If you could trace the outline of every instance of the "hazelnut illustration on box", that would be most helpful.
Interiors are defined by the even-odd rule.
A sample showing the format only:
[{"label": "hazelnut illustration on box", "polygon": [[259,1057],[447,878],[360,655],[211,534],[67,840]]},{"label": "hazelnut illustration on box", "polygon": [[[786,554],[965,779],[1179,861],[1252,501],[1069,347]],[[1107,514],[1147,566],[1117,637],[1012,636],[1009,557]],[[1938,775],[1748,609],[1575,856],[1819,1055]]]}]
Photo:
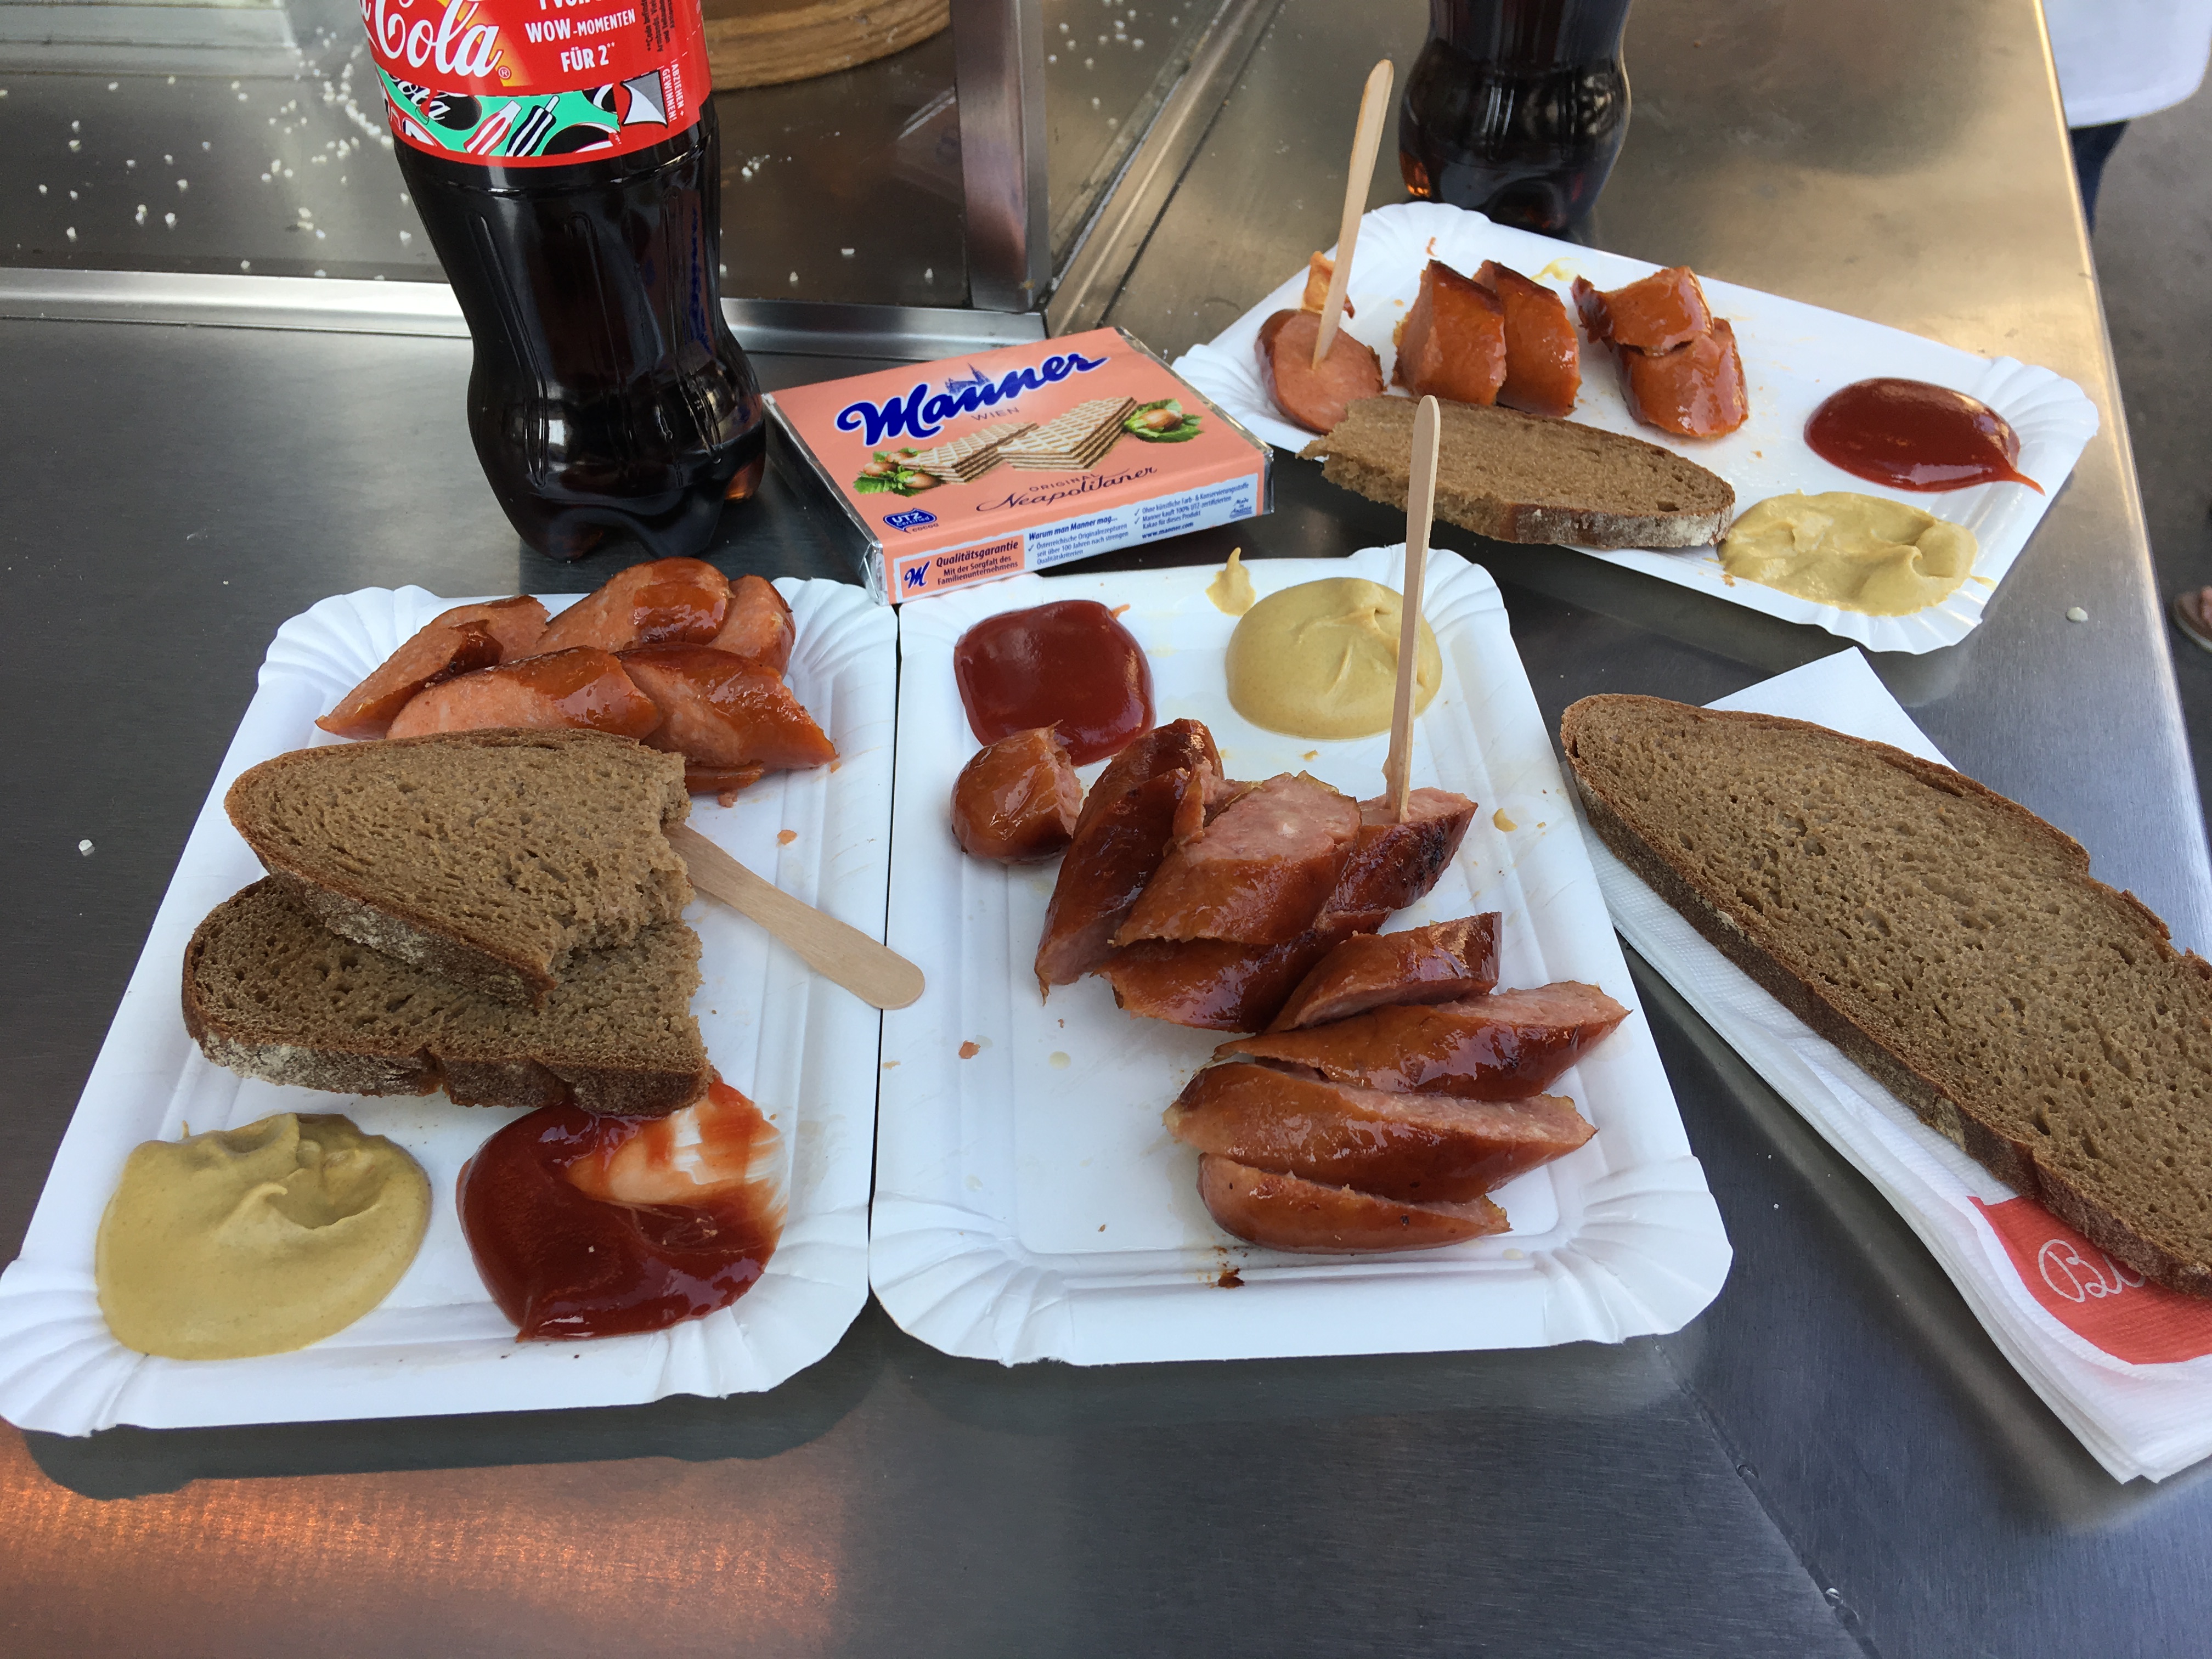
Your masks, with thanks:
[{"label": "hazelnut illustration on box", "polygon": [[869,580],[878,598],[893,603],[1252,517],[1272,507],[1269,448],[1189,386],[1122,329],[1104,330],[786,390],[767,399],[780,427],[864,537]]}]

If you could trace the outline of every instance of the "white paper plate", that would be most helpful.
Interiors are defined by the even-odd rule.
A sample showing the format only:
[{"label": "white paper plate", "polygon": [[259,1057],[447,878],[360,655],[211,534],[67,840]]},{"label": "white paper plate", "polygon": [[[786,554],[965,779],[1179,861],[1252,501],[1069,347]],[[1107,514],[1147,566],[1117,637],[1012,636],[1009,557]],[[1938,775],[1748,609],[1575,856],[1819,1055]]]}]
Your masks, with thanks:
[{"label": "white paper plate", "polygon": [[[1232,776],[1306,769],[1355,795],[1377,793],[1387,738],[1318,744],[1260,731],[1233,714],[1224,690],[1223,655],[1233,623],[1204,596],[1212,569],[1016,579],[904,607],[890,943],[929,974],[932,994],[886,1017],[870,1266],[875,1292],[902,1328],[945,1352],[1012,1363],[1052,1357],[1080,1364],[1523,1346],[1673,1331],[1707,1305],[1724,1279],[1731,1253],[1640,1011],[1558,1085],[1599,1128],[1578,1152],[1500,1190],[1513,1231],[1435,1252],[1349,1259],[1287,1255],[1246,1246],[1214,1227],[1195,1194],[1196,1154],[1168,1138],[1160,1115],[1224,1037],[1120,1012],[1104,981],[1088,978],[1041,1001],[1030,967],[1057,865],[1006,867],[963,855],[947,827],[952,781],[974,750],[951,671],[955,641],[981,617],[1050,600],[1092,598],[1114,606],[1151,656],[1159,720],[1193,715],[1211,726]],[[1444,656],[1444,684],[1418,726],[1414,781],[1462,790],[1481,805],[1459,857],[1427,899],[1389,924],[1397,928],[1489,909],[1503,910],[1503,984],[1591,981],[1633,1009],[1636,1000],[1544,726],[1490,576],[1455,554],[1432,554],[1424,606]],[[1268,561],[1250,568],[1261,593],[1323,575],[1363,574],[1396,586],[1403,550],[1369,550],[1347,560]],[[1242,1287],[1218,1283],[1232,1265]]]},{"label": "white paper plate", "polygon": [[[156,1427],[405,1416],[636,1403],[681,1392],[711,1396],[769,1389],[829,1352],[866,1302],[865,1249],[878,1027],[877,1011],[811,973],[750,922],[702,900],[687,912],[703,940],[703,985],[696,1004],[709,1055],[725,1079],[753,1098],[783,1136],[788,1219],[766,1274],[734,1307],[661,1333],[578,1343],[520,1342],[479,1282],[459,1227],[452,1194],[465,1160],[520,1111],[455,1108],[442,1097],[367,1100],[245,1080],[206,1061],[182,1028],[178,989],[183,949],[204,915],[263,872],[222,811],[222,795],[243,769],[282,751],[330,739],[310,723],[449,600],[410,587],[368,590],[325,599],[278,629],[252,700],[203,808],[55,1161],[19,1258],[0,1278],[0,1416],[22,1428],[76,1434],[124,1422]],[[280,1111],[340,1112],[408,1149],[430,1175],[434,1212],[420,1255],[382,1306],[346,1330],[298,1352],[234,1362],[180,1362],[138,1355],[114,1341],[96,1305],[92,1272],[95,1230],[128,1152],[141,1141],[241,1125]],[[884,916],[896,667],[891,614],[843,583],[781,581],[798,624],[789,683],[838,746],[837,767],[769,776],[727,811],[695,796],[692,823],[776,885],[880,938]]]},{"label": "white paper plate", "polygon": [[[1610,355],[1583,342],[1582,391],[1572,420],[1674,448],[1723,477],[1735,489],[1739,512],[1778,493],[1881,490],[1815,456],[1802,441],[1804,422],[1819,403],[1844,384],[1887,375],[1929,381],[1975,396],[2008,420],[2021,436],[2020,470],[2043,484],[2045,494],[2008,483],[1936,494],[1895,493],[1896,497],[1971,529],[1980,545],[1972,575],[1942,604],[1902,617],[1873,617],[1725,577],[1715,550],[1580,551],[1793,622],[1810,623],[1875,650],[1923,653],[1958,642],[1978,623],[1984,609],[2099,427],[2098,410],[2076,384],[2047,369],[2007,358],[1992,361],[1893,329],[1699,275],[1715,312],[1731,321],[1744,365],[1752,415],[1741,429],[1718,440],[1680,439],[1636,422],[1628,412]],[[1493,258],[1562,294],[1579,274],[1603,289],[1619,287],[1658,268],[1646,263],[1494,224],[1478,213],[1417,202],[1376,209],[1363,219],[1349,296],[1358,312],[1346,329],[1380,354],[1386,381],[1396,360],[1391,335],[1417,295],[1419,275],[1431,256],[1465,273]],[[1260,435],[1295,454],[1315,435],[1284,421],[1267,394],[1255,359],[1258,329],[1270,313],[1297,304],[1306,276],[1299,270],[1218,337],[1177,358],[1175,371]]]}]

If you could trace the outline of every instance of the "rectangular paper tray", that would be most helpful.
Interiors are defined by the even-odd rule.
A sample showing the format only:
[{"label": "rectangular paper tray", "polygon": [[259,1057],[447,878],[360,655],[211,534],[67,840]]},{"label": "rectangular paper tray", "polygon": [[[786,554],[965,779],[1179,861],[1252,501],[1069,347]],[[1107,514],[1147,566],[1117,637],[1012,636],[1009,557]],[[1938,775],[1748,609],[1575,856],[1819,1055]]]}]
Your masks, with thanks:
[{"label": "rectangular paper tray", "polygon": [[[1206,599],[1207,569],[1013,580],[904,609],[890,943],[928,973],[932,994],[886,1017],[870,1278],[899,1325],[943,1352],[1013,1363],[1053,1357],[1081,1364],[1522,1346],[1673,1331],[1704,1309],[1723,1281],[1731,1253],[1640,1011],[1555,1088],[1575,1099],[1600,1132],[1578,1152],[1500,1191],[1514,1231],[1438,1251],[1357,1259],[1291,1256],[1243,1245],[1214,1226],[1195,1194],[1196,1155],[1168,1139],[1160,1115],[1223,1036],[1126,1015],[1095,977],[1040,999],[1030,966],[1056,866],[1003,866],[963,855],[948,830],[947,805],[957,772],[975,750],[951,672],[954,641],[981,617],[1054,599],[1094,599],[1115,607],[1151,657],[1159,720],[1194,715],[1211,726],[1232,776],[1304,769],[1356,795],[1377,793],[1387,738],[1315,744],[1253,727],[1227,706],[1221,663],[1232,622]],[[1414,781],[1462,790],[1481,805],[1460,855],[1427,900],[1387,924],[1396,928],[1492,908],[1504,911],[1503,984],[1591,981],[1633,1009],[1634,996],[1551,744],[1490,576],[1455,555],[1432,554],[1424,606],[1444,657],[1444,683],[1418,725]],[[1250,567],[1261,593],[1321,576],[1363,575],[1396,586],[1403,550],[1370,549],[1347,560],[1270,561]]]},{"label": "rectangular paper tray", "polygon": [[[178,1000],[185,943],[206,912],[263,872],[222,812],[222,796],[240,771],[276,754],[328,738],[311,722],[449,601],[409,586],[326,599],[277,630],[252,700],[202,810],[57,1157],[18,1260],[0,1278],[0,1415],[21,1428],[78,1434],[122,1422],[155,1427],[440,1414],[646,1402],[677,1392],[713,1396],[769,1389],[830,1352],[866,1301],[865,1249],[878,1029],[877,1012],[815,975],[747,921],[702,900],[686,911],[702,937],[704,984],[695,1004],[710,1056],[726,1079],[756,1101],[783,1136],[788,1219],[765,1276],[734,1308],[656,1334],[580,1343],[520,1342],[477,1279],[451,1196],[461,1164],[519,1111],[454,1108],[442,1097],[366,1100],[244,1080],[205,1061],[184,1030]],[[94,1231],[127,1153],[139,1141],[244,1124],[280,1110],[341,1113],[407,1148],[431,1176],[434,1216],[418,1258],[380,1307],[348,1329],[298,1352],[234,1362],[180,1362],[138,1355],[115,1342],[97,1308],[92,1276]],[[884,921],[896,665],[892,617],[852,586],[780,581],[798,623],[789,682],[839,748],[836,767],[769,776],[726,810],[695,796],[691,823],[775,884],[878,938]]]},{"label": "rectangular paper tray", "polygon": [[[1971,631],[2099,427],[2099,411],[2077,385],[2048,369],[2007,358],[1992,361],[1898,330],[1700,275],[1715,313],[1730,319],[1745,368],[1751,416],[1742,428],[1719,439],[1682,439],[1638,422],[1628,413],[1609,355],[1583,342],[1581,395],[1571,419],[1672,448],[1720,475],[1735,489],[1738,512],[1778,493],[1843,490],[1896,496],[1972,530],[1979,545],[1972,574],[1943,602],[1902,617],[1872,617],[1724,576],[1716,550],[1581,551],[1792,622],[1810,623],[1875,650],[1923,653],[1959,642]],[[2046,493],[2005,483],[1925,495],[1883,490],[1822,460],[1802,441],[1805,420],[1821,400],[1847,383],[1881,375],[1923,380],[1976,396],[2010,422],[2021,439],[2019,465]],[[1610,289],[1650,273],[1651,264],[1492,223],[1481,215],[1437,204],[1409,203],[1375,210],[1363,219],[1349,295],[1358,312],[1346,328],[1379,355],[1387,384],[1396,356],[1392,334],[1417,295],[1419,275],[1431,256],[1468,274],[1492,258],[1565,295],[1576,275]],[[1176,372],[1265,439],[1296,453],[1315,436],[1284,420],[1261,380],[1255,351],[1259,327],[1273,311],[1297,306],[1306,277],[1302,268],[1216,337],[1176,359]]]}]

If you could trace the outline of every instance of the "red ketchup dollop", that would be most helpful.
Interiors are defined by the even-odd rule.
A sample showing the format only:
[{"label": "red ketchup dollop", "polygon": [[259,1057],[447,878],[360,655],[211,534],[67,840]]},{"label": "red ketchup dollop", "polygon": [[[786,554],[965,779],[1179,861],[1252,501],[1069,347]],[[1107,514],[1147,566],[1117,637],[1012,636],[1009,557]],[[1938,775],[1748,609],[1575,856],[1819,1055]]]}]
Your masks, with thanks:
[{"label": "red ketchup dollop", "polygon": [[963,634],[953,653],[956,680],[973,735],[986,745],[1019,731],[1052,726],[1067,744],[1073,764],[1081,765],[1113,755],[1154,722],[1152,677],[1144,651],[1111,611],[1097,601],[1072,599],[986,618]]},{"label": "red ketchup dollop", "polygon": [[784,1212],[776,1181],[753,1172],[771,1163],[778,1133],[745,1096],[716,1079],[706,1099],[663,1118],[600,1116],[570,1105],[533,1111],[492,1136],[460,1172],[457,1196],[463,1230],[483,1280],[523,1340],[588,1338],[653,1331],[730,1306],[758,1281],[778,1242]]},{"label": "red ketchup dollop", "polygon": [[1853,476],[1897,489],[1925,492],[1951,490],[1985,483],[2014,482],[2043,492],[2039,483],[2015,470],[2021,440],[2008,422],[1984,404],[1966,394],[1918,380],[1874,378],[1845,386],[1820,403],[1808,421],[1804,438],[1814,453]]}]

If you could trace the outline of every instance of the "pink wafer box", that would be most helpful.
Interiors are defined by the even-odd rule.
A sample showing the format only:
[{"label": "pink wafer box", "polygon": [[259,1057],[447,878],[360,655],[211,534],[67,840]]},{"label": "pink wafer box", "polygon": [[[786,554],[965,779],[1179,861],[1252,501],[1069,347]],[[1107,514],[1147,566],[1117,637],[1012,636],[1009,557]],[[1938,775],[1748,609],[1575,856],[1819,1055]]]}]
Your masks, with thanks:
[{"label": "pink wafer box", "polygon": [[787,390],[768,397],[772,416],[864,538],[869,583],[878,599],[893,603],[1255,516],[1272,509],[1271,450],[1121,329],[1105,330]]}]

